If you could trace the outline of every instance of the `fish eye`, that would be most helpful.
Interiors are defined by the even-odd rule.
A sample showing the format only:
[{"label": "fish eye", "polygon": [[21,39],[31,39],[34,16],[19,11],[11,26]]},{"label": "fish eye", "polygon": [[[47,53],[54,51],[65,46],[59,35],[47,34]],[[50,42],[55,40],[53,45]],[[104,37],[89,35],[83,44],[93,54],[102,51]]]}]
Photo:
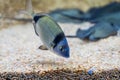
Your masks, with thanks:
[{"label": "fish eye", "polygon": [[64,52],[65,50],[63,46],[61,46],[59,47],[60,51]]}]

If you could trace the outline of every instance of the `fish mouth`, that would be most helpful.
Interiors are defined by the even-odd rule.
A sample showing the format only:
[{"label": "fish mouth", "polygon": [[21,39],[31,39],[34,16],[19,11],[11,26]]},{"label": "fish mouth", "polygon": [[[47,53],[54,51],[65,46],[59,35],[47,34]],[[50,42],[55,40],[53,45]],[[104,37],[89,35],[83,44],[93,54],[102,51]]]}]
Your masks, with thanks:
[{"label": "fish mouth", "polygon": [[69,58],[70,57],[69,50],[66,52],[59,55],[63,57],[65,58]]},{"label": "fish mouth", "polygon": [[70,56],[69,51],[65,52],[67,53],[62,53],[62,54],[54,51],[54,53],[58,55],[59,56],[66,58],[69,58]]},{"label": "fish mouth", "polygon": [[68,54],[64,55],[58,55],[65,58],[69,58],[71,56]]},{"label": "fish mouth", "polygon": [[68,58],[71,56],[68,55],[63,57]]},{"label": "fish mouth", "polygon": [[70,57],[69,53],[68,53],[63,56],[63,57],[68,58]]}]

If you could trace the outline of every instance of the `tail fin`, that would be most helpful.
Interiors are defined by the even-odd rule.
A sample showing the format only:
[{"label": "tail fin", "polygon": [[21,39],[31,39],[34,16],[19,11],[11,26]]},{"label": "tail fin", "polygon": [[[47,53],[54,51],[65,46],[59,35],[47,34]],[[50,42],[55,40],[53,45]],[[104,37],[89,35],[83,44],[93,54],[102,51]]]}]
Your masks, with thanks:
[{"label": "tail fin", "polygon": [[32,1],[30,0],[26,0],[26,10],[28,14],[33,16],[34,14],[33,8],[32,5]]}]

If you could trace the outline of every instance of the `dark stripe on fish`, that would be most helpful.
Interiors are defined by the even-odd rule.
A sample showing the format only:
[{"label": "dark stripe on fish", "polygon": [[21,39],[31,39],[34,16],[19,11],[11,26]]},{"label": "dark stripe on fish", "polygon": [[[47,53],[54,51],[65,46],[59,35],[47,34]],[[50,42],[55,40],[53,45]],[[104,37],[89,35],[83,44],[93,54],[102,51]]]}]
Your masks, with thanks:
[{"label": "dark stripe on fish", "polygon": [[61,34],[58,34],[55,38],[53,42],[54,44],[53,48],[55,48],[60,41],[65,38],[65,37],[64,33],[59,33]]},{"label": "dark stripe on fish", "polygon": [[37,21],[41,18],[45,16],[44,14],[40,15],[41,14],[36,14],[38,15],[35,15],[33,19],[35,22],[36,24],[37,22]]}]

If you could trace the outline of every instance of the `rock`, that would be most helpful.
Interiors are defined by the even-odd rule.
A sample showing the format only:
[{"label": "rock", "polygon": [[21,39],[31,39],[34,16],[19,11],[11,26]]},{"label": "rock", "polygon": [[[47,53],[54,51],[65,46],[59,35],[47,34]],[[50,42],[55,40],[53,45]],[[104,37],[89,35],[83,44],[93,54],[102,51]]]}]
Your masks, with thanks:
[{"label": "rock", "polygon": [[114,24],[106,22],[100,22],[98,23],[86,30],[82,30],[78,29],[76,33],[76,36],[80,38],[81,39],[87,39],[91,41],[95,41],[103,38],[109,37],[109,36],[117,34],[117,31],[118,29]]}]

